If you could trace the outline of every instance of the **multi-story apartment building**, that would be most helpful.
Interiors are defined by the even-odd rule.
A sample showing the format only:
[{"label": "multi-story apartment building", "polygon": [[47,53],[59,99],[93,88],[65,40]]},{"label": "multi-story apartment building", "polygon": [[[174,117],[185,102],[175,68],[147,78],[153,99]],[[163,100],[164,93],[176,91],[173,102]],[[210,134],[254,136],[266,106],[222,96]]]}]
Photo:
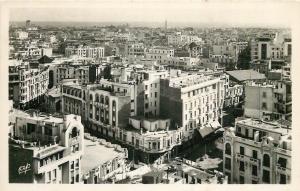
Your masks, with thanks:
[{"label": "multi-story apartment building", "polygon": [[158,70],[156,71],[146,71],[136,72],[134,78],[137,79],[137,103],[138,101],[137,110],[137,115],[141,116],[150,117],[155,117],[160,115],[160,79],[168,76],[168,71],[162,70]]},{"label": "multi-story apartment building", "polygon": [[291,179],[291,131],[289,126],[274,123],[251,119],[244,119],[246,120],[237,121],[235,127],[226,129],[224,135],[223,160],[224,161],[223,168],[225,175],[227,175],[229,183],[252,184],[285,184],[290,183]]},{"label": "multi-story apartment building", "polygon": [[72,55],[77,55],[79,57],[89,58],[93,58],[98,59],[104,57],[104,47],[98,47],[82,46],[83,45],[76,47],[67,47],[65,50],[65,55],[68,57]]},{"label": "multi-story apartment building", "polygon": [[[173,149],[176,145],[180,145],[182,137],[181,129],[172,130],[168,130],[171,123],[167,120],[160,119],[156,117],[148,115],[147,118],[143,117],[135,117],[140,110],[145,110],[137,107],[140,106],[144,107],[144,104],[138,104],[140,101],[137,95],[141,95],[141,99],[144,99],[145,93],[138,88],[144,89],[145,85],[151,87],[151,84],[146,83],[146,85],[140,84],[142,85],[125,84],[101,80],[99,84],[95,85],[81,86],[78,84],[71,83],[62,85],[62,93],[63,97],[62,102],[63,107],[62,108],[64,113],[73,113],[81,115],[87,124],[86,126],[93,134],[118,141],[123,144],[132,147],[136,150],[140,150],[141,152],[135,155],[135,160],[143,161],[148,163],[153,161],[162,154],[168,151],[171,151],[170,155],[175,152]],[[153,82],[153,89],[158,90],[159,86],[155,87],[155,83]],[[155,93],[153,93],[154,98],[158,100],[160,96],[155,97]],[[146,81],[150,80],[146,76]]]},{"label": "multi-story apartment building", "polygon": [[9,140],[9,183],[69,183],[73,184],[81,182],[81,160],[83,153],[83,140],[84,128],[81,122],[80,116],[72,115],[67,115],[62,118],[52,116],[40,115],[34,112],[30,114],[19,111],[14,111],[12,115],[14,115],[11,119],[12,128]]},{"label": "multi-story apartment building", "polygon": [[193,58],[198,57],[202,57],[203,55],[203,49],[202,45],[199,45],[194,42],[193,42],[189,44],[189,56]]},{"label": "multi-story apartment building", "polygon": [[173,48],[163,47],[151,47],[153,48],[146,49],[145,52],[145,56],[147,59],[151,59],[156,61],[158,64],[165,63],[166,63],[169,58],[174,57],[174,50]]},{"label": "multi-story apartment building", "polygon": [[202,39],[200,37],[193,35],[183,35],[180,33],[176,34],[169,35],[167,36],[168,44],[169,45],[182,45],[189,44],[193,42],[198,43],[202,42]]},{"label": "multi-story apartment building", "polygon": [[251,59],[252,67],[256,70],[263,71],[261,72],[267,73],[268,71],[269,70],[273,68],[272,64],[276,67],[277,64],[278,66],[278,62],[282,64],[280,65],[285,65],[285,62],[289,62],[291,61],[292,49],[291,39],[289,38],[280,38],[281,36],[276,35],[273,37],[261,37],[254,39],[253,38],[250,45],[251,47]]},{"label": "multi-story apartment building", "polygon": [[224,104],[224,108],[227,107],[235,106],[240,103],[243,97],[244,93],[244,86],[242,85],[236,84],[234,85],[229,85],[228,90],[225,95]]},{"label": "multi-story apartment building", "polygon": [[65,79],[78,79],[79,84],[87,84],[95,82],[99,74],[98,70],[99,66],[94,64],[82,64],[78,65],[65,63],[53,66],[50,67],[49,76],[51,82],[49,85],[51,84],[51,87],[58,85]]},{"label": "multi-story apartment building", "polygon": [[250,83],[245,86],[245,96],[244,117],[250,117],[260,119],[283,119],[291,121],[292,115],[292,98],[291,87],[292,85],[290,80],[285,80],[283,81],[276,81],[271,84],[265,83],[260,84],[256,83]]},{"label": "multi-story apartment building", "polygon": [[15,33],[15,37],[20,40],[24,40],[28,38],[28,33],[24,31],[16,31]]},{"label": "multi-story apartment building", "polygon": [[129,57],[139,57],[144,56],[145,52],[145,48],[143,43],[136,43],[132,44],[128,44],[126,47],[126,55]]},{"label": "multi-story apartment building", "polygon": [[186,141],[192,139],[194,134],[194,130],[199,130],[200,134],[212,125],[215,130],[219,126],[218,121],[222,110],[225,92],[224,87],[224,82],[220,77],[208,76],[193,74],[195,75],[183,75],[178,77],[163,79],[161,79],[160,92],[160,112],[161,116],[170,118],[177,125],[184,128],[184,140]]},{"label": "multi-story apartment building", "polygon": [[49,79],[49,70],[47,66],[46,67],[42,66],[34,67],[27,62],[21,62],[16,62],[9,66],[9,99],[12,99],[16,103],[18,103],[21,108],[27,106],[33,102],[39,101],[42,96],[46,93],[48,87]]}]

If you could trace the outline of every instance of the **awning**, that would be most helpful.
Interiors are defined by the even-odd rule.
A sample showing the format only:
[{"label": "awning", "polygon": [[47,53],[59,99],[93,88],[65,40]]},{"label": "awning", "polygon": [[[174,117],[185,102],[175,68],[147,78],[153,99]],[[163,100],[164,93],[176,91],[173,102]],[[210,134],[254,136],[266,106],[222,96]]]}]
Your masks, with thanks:
[{"label": "awning", "polygon": [[221,126],[219,122],[217,121],[215,121],[201,128],[198,128],[198,130],[200,134],[202,137],[203,138],[215,131],[220,128],[221,128]]},{"label": "awning", "polygon": [[203,139],[205,137],[215,131],[214,130],[210,125],[206,126],[205,126],[199,129],[198,130],[200,134],[202,137]]},{"label": "awning", "polygon": [[213,129],[216,130],[220,128],[221,126],[219,122],[217,121],[215,121],[210,124]]}]

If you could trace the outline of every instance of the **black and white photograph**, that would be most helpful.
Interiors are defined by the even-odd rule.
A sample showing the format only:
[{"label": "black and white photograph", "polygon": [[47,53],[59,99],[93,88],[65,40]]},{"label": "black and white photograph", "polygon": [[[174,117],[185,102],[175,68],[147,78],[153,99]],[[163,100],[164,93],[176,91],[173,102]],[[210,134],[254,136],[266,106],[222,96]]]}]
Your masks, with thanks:
[{"label": "black and white photograph", "polygon": [[294,87],[292,80],[292,68],[300,62],[295,57],[294,21],[289,18],[299,16],[299,2],[287,10],[288,3],[276,3],[265,6],[250,3],[245,6],[230,0],[220,5],[216,1],[202,0],[171,3],[173,1],[143,3],[139,1],[117,2],[85,1],[78,4],[70,2],[48,6],[42,3],[36,5],[16,4],[7,10],[7,41],[1,41],[7,60],[1,61],[1,85],[4,97],[0,97],[7,107],[1,107],[3,125],[1,135],[7,151],[1,153],[7,160],[7,184],[192,184],[197,187],[201,184],[291,184],[293,178],[292,151],[294,128],[292,106]]}]

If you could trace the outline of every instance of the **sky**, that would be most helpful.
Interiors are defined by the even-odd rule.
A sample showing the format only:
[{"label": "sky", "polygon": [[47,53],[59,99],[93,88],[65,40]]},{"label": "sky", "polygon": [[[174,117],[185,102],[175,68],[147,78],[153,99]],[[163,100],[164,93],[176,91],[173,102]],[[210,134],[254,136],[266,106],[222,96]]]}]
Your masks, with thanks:
[{"label": "sky", "polygon": [[210,3],[129,3],[92,3],[86,4],[79,3],[65,4],[52,4],[45,8],[46,4],[42,6],[23,6],[20,8],[10,8],[10,21],[24,21],[28,19],[32,21],[42,21],[83,22],[159,22],[163,23],[166,19],[170,23],[198,23],[208,25],[220,25],[249,26],[265,26],[288,27],[290,26],[293,11],[287,12],[281,4],[257,4],[253,3],[247,4],[240,4],[224,3],[220,4]]}]

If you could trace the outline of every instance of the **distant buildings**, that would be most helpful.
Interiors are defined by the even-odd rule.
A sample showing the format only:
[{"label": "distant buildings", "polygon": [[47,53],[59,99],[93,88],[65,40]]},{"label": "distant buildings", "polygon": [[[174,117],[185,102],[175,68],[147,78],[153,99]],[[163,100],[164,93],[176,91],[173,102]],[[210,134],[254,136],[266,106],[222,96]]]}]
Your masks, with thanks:
[{"label": "distant buildings", "polygon": [[173,48],[161,47],[153,47],[149,49],[146,49],[145,56],[147,59],[151,59],[157,61],[158,64],[165,63],[169,58],[174,57],[174,50]]},{"label": "distant buildings", "polygon": [[249,119],[244,119],[246,120],[237,121],[234,129],[232,128],[227,129],[224,134],[223,167],[225,175],[228,176],[229,183],[250,184],[288,184],[291,180],[291,140],[292,142],[290,126],[257,120]]},{"label": "distant buildings", "polygon": [[186,35],[179,33],[170,35],[167,36],[168,44],[169,45],[182,45],[189,44],[193,42],[198,43],[198,42],[202,42],[202,39],[199,37],[195,35]]},{"label": "distant buildings", "polygon": [[267,73],[270,69],[275,69],[279,66],[280,67],[286,65],[286,62],[290,63],[291,61],[292,49],[291,39],[287,37],[286,38],[280,35],[276,34],[272,36],[261,37],[254,39],[251,42],[251,64],[252,68],[259,71],[263,73]]},{"label": "distant buildings", "polygon": [[69,56],[73,55],[77,55],[79,57],[90,58],[94,58],[98,59],[104,57],[104,48],[102,47],[98,47],[82,46],[83,45],[76,47],[67,47],[65,50],[65,56],[69,57]]},{"label": "distant buildings", "polygon": [[126,46],[126,53],[128,57],[139,57],[144,56],[145,52],[145,48],[143,43],[133,43],[135,44],[130,44]]},{"label": "distant buildings", "polygon": [[48,87],[49,79],[49,72],[48,67],[39,66],[35,66],[31,64],[25,62],[21,62],[12,60],[9,69],[9,99],[12,100],[22,108],[27,107],[37,101],[40,101],[42,97],[46,92]]}]

